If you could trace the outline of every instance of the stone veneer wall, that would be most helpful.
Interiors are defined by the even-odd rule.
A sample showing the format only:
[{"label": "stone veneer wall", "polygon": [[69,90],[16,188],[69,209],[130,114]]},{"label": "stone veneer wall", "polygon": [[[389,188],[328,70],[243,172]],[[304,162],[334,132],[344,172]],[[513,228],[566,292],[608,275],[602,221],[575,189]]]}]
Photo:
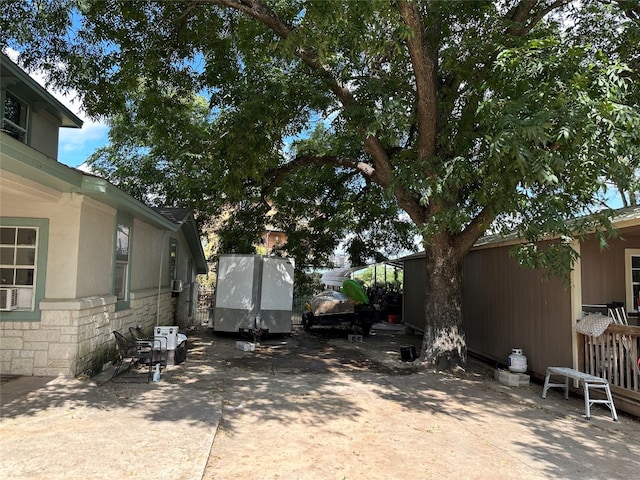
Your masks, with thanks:
[{"label": "stone veneer wall", "polygon": [[82,373],[93,375],[98,373],[115,358],[115,342],[111,332],[115,330],[128,334],[128,327],[139,325],[145,333],[152,334],[152,328],[157,322],[161,325],[173,325],[174,302],[169,291],[163,288],[160,293],[160,316],[155,315],[158,309],[158,289],[131,292],[130,309],[115,312],[116,296],[91,297],[69,300],[45,300],[40,303],[41,321],[0,322],[0,374],[46,376],[55,375],[74,376]]}]

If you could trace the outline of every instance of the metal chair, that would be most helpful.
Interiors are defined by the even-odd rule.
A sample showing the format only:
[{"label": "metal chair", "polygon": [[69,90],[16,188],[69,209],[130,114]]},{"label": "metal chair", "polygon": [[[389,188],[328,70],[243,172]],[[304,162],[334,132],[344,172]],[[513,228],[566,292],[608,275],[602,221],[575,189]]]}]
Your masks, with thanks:
[{"label": "metal chair", "polygon": [[129,331],[133,339],[137,341],[138,340],[151,340],[154,338],[146,336],[145,336],[140,328],[136,327],[129,327]]},{"label": "metal chair", "polygon": [[146,342],[152,342],[152,350],[153,348],[152,361],[153,364],[159,363],[161,369],[167,366],[168,358],[168,352],[166,348],[163,348],[163,339],[166,346],[166,338],[155,335],[151,336],[145,336],[141,329],[138,327],[129,327],[129,331],[132,337],[135,341]]},{"label": "metal chair", "polygon": [[128,360],[127,371],[133,366],[138,366],[142,364],[148,367],[147,378],[147,383],[152,380],[153,372],[154,340],[150,339],[136,340],[130,341],[123,335],[119,332],[113,331],[114,336],[118,353],[118,363],[112,377],[115,378],[120,372],[125,362]]},{"label": "metal chair", "polygon": [[622,325],[628,325],[627,313],[623,302],[613,302],[608,304],[607,305],[607,315],[613,318],[615,324]]}]

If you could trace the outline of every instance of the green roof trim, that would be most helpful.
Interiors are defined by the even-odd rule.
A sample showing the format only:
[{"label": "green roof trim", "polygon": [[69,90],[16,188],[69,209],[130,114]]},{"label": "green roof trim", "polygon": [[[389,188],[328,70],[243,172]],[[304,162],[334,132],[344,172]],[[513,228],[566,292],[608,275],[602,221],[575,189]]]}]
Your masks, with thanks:
[{"label": "green roof trim", "polygon": [[29,179],[39,184],[61,192],[81,194],[107,205],[122,213],[128,214],[158,228],[176,232],[184,227],[183,232],[193,256],[196,271],[200,274],[208,272],[208,268],[196,222],[191,211],[186,210],[180,221],[150,207],[121,190],[105,179],[67,166],[56,161],[0,131],[1,169],[17,175]]}]

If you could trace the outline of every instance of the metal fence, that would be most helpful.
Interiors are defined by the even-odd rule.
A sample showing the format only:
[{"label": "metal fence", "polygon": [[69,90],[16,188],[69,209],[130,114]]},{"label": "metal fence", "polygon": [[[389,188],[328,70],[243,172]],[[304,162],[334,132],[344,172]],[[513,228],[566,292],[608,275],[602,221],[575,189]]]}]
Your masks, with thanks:
[{"label": "metal fence", "polygon": [[215,302],[215,297],[213,289],[198,289],[198,309],[205,308],[213,307]]},{"label": "metal fence", "polygon": [[196,311],[195,318],[195,323],[198,325],[204,325],[202,324],[208,323],[211,309],[209,306],[203,307],[199,306]]},{"label": "metal fence", "polygon": [[298,325],[302,325],[302,316],[305,310],[304,308],[305,304],[309,302],[312,296],[300,296],[294,298],[292,312],[292,323],[294,326]]}]

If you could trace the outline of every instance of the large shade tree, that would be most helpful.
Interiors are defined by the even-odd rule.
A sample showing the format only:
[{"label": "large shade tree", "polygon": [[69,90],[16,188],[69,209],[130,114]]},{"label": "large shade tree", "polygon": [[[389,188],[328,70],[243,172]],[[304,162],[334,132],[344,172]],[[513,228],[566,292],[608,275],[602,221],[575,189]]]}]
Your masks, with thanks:
[{"label": "large shade tree", "polygon": [[[393,218],[399,207],[419,232],[425,252],[426,296],[422,358],[428,365],[447,369],[466,363],[466,351],[461,308],[462,259],[487,228],[516,230],[529,243],[547,235],[570,236],[570,229],[592,228],[565,220],[598,206],[603,181],[621,171],[620,162],[637,163],[638,130],[638,2],[625,0],[383,1],[302,0],[62,1],[52,2],[13,2],[3,5],[2,44],[18,49],[27,67],[48,69],[52,83],[79,91],[89,114],[108,117],[141,139],[131,143],[123,128],[107,163],[124,158],[121,168],[134,168],[119,178],[132,180],[140,167],[167,196],[212,199],[216,194],[239,205],[261,198],[277,203],[284,220],[322,218],[317,231],[335,228],[334,218],[358,224],[361,240],[377,218]],[[576,256],[567,242],[557,242],[548,250],[521,248],[526,264],[564,270]],[[373,205],[380,205],[380,213],[363,214]],[[356,242],[354,250],[367,250]]]}]

